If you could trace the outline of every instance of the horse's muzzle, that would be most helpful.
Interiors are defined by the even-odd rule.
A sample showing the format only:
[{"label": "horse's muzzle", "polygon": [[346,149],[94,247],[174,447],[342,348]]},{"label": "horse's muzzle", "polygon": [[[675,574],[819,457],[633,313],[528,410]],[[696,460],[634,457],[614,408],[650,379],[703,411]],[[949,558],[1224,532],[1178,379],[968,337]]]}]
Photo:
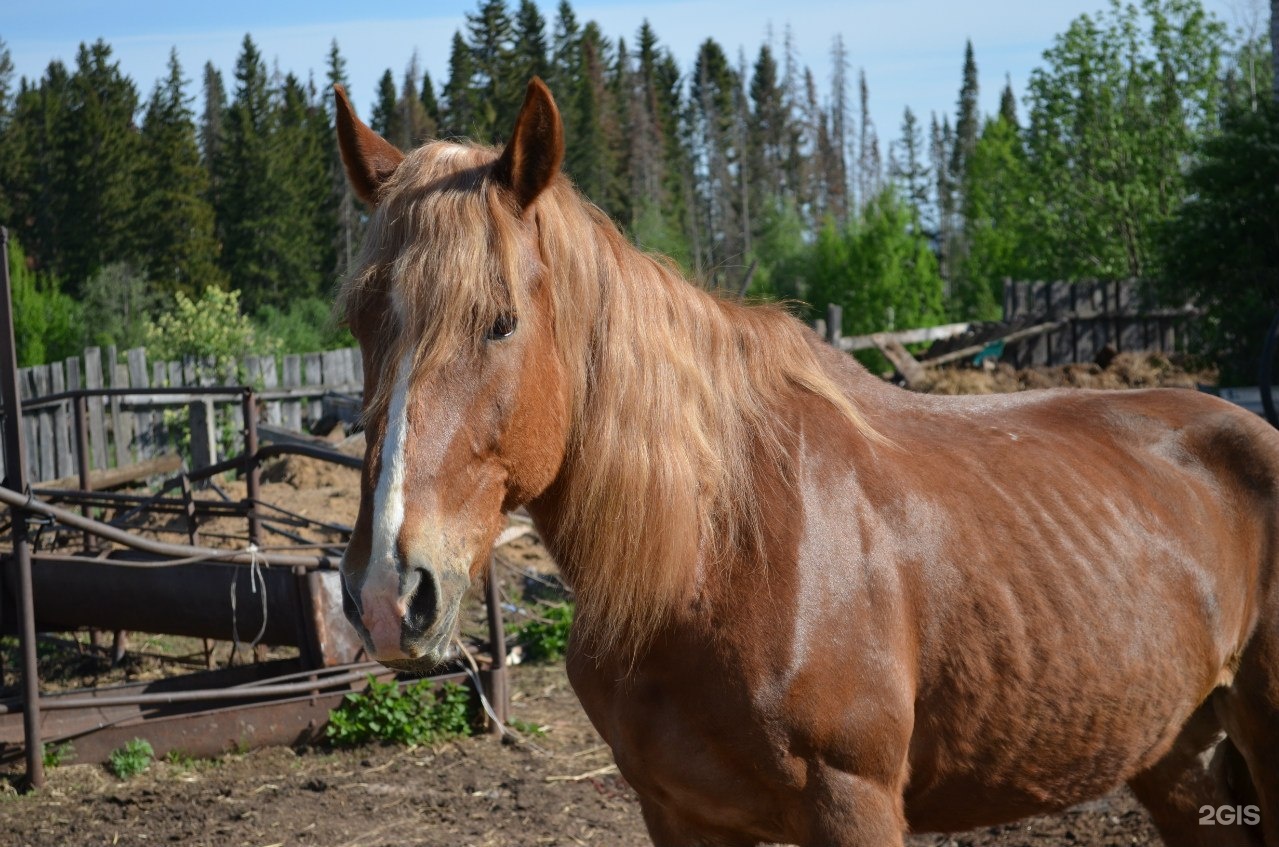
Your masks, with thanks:
[{"label": "horse's muzzle", "polygon": [[342,574],[344,614],[360,636],[370,656],[388,667],[415,672],[427,672],[450,658],[452,643],[456,636],[461,603],[469,583],[465,577],[449,573],[442,575],[433,568],[419,566],[412,569],[408,578],[402,581],[404,592],[397,597],[377,596],[370,598]]}]

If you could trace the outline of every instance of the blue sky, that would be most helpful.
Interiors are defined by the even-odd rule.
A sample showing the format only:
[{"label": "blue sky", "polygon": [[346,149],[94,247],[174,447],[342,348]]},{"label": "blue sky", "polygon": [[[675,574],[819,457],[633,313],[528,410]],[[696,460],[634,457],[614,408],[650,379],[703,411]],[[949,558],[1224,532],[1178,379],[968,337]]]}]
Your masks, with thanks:
[{"label": "blue sky", "polygon": [[[770,32],[778,43],[789,25],[802,63],[811,66],[819,82],[829,77],[831,41],[837,32],[843,35],[852,67],[866,70],[874,119],[881,140],[896,138],[903,108],[908,105],[926,121],[929,113],[954,113],[966,37],[972,39],[979,68],[983,109],[993,113],[1007,74],[1020,98],[1043,52],[1074,17],[1103,8],[1109,0],[796,0],[785,4],[770,0],[579,0],[572,5],[580,21],[596,19],[610,38],[625,36],[630,43],[644,18],[687,70],[701,40],[714,36],[734,58],[743,48],[749,63]],[[73,64],[78,43],[103,37],[111,44],[123,70],[135,80],[144,99],[164,70],[170,47],[177,47],[186,75],[195,81],[204,63],[211,60],[229,81],[243,35],[249,31],[268,61],[304,76],[311,69],[321,79],[329,43],[335,37],[345,57],[357,108],[367,117],[377,80],[389,66],[399,78],[415,50],[437,84],[446,76],[449,42],[477,0],[383,0],[375,5],[329,0],[219,0],[213,3],[62,0],[29,3],[7,0],[0,14],[0,35],[11,50],[18,74],[38,78],[52,58]],[[1263,0],[1203,0],[1206,7],[1233,28],[1253,26],[1264,32],[1269,9]],[[550,25],[558,0],[537,0]]]}]

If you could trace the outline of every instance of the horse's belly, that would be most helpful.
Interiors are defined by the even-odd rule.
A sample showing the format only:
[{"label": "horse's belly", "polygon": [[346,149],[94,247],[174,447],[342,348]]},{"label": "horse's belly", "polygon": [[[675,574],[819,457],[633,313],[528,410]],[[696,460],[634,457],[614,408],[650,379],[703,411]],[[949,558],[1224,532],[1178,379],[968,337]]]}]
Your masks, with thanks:
[{"label": "horse's belly", "polygon": [[1203,697],[1204,685],[1192,675],[1155,676],[1144,678],[1087,679],[1074,689],[1029,688],[979,707],[954,705],[931,715],[917,715],[916,736],[912,739],[910,780],[905,795],[907,817],[913,831],[954,831],[1011,821],[1034,814],[1060,810],[1106,793],[1154,763],[1170,748],[1180,730]]}]

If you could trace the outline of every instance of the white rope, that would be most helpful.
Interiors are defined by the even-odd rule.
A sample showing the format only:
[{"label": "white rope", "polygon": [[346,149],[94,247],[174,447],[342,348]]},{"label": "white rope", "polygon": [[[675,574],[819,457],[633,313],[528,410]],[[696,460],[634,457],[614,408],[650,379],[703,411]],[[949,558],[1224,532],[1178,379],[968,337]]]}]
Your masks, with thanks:
[{"label": "white rope", "polygon": [[[251,650],[256,648],[265,634],[268,621],[268,602],[265,578],[260,568],[270,565],[259,556],[260,548],[251,542],[245,550],[250,554],[251,593],[257,594],[259,582],[262,588],[261,595],[262,619],[261,627],[248,646]],[[238,629],[237,606],[237,590],[240,567],[236,566],[233,570],[233,575],[230,588],[230,601],[232,617],[232,649],[227,662],[228,666],[232,665],[241,643]]]}]

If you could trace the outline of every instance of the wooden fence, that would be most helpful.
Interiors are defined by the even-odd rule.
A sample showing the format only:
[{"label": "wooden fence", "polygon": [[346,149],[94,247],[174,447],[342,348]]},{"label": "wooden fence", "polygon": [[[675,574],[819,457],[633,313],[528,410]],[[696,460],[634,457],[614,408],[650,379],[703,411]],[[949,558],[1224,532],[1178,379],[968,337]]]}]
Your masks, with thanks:
[{"label": "wooden fence", "polygon": [[1144,286],[1134,281],[1110,282],[1066,282],[1034,283],[1006,281],[1004,285],[1004,322],[1011,328],[1061,321],[1062,327],[1022,342],[1004,357],[1019,367],[1062,364],[1092,361],[1108,343],[1119,351],[1158,351],[1169,353],[1183,349],[1186,325],[1196,314],[1189,308],[1160,308],[1151,300]]},{"label": "wooden fence", "polygon": [[[244,416],[238,397],[148,395],[148,388],[226,385],[249,385],[260,391],[262,422],[299,431],[314,425],[330,408],[359,408],[351,396],[362,392],[362,361],[358,348],[281,356],[247,356],[220,365],[211,359],[149,363],[144,347],[118,352],[114,347],[92,348],[62,362],[19,369],[19,381],[24,403],[72,389],[135,388],[138,393],[120,397],[89,397],[86,405],[89,469],[100,471],[144,461],[177,449],[179,440],[188,439],[194,465],[211,464],[240,449]],[[28,476],[34,483],[73,477],[77,474],[77,442],[72,401],[23,411]]]}]

